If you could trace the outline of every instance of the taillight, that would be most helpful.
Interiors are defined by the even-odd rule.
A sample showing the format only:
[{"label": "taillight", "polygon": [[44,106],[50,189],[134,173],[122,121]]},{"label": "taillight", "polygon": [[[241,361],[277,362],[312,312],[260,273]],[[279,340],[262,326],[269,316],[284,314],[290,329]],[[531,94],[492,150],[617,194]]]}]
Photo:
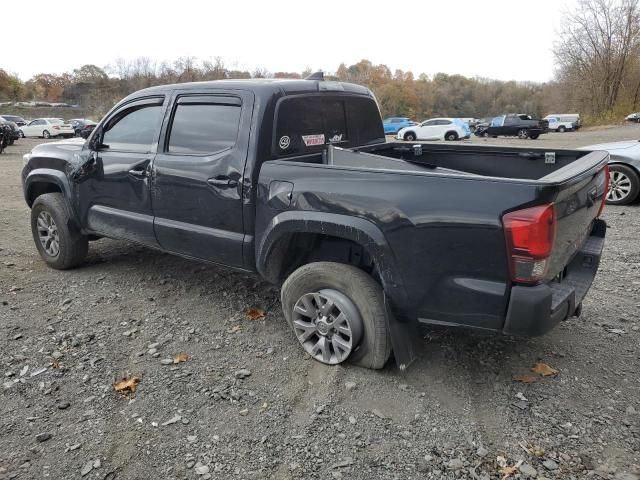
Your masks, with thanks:
[{"label": "taillight", "polygon": [[556,217],[554,204],[547,204],[507,213],[503,217],[503,222],[508,252],[512,280],[516,282],[537,283],[544,278],[548,268],[548,261],[554,245],[556,233]]},{"label": "taillight", "polygon": [[601,215],[604,209],[608,192],[609,190],[610,174],[608,164],[603,168],[603,170],[605,178],[604,185],[604,189],[602,197],[601,204],[598,211],[597,216],[598,217]]},{"label": "taillight", "polygon": [[60,128],[59,126],[55,125],[52,127],[54,130],[59,130]]}]

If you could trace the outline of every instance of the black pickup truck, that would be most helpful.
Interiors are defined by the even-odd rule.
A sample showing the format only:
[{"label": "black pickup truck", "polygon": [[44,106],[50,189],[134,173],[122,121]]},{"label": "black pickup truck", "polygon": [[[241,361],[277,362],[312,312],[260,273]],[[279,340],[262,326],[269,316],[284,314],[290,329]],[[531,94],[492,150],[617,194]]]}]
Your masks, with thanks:
[{"label": "black pickup truck", "polygon": [[420,323],[465,327],[524,336],[545,334],[558,322],[578,312],[598,268],[606,227],[599,217],[606,196],[608,155],[604,152],[386,143],[378,106],[370,90],[357,85],[319,80],[228,80],[154,87],[127,96],[104,117],[86,142],[79,139],[41,144],[26,156],[22,179],[35,244],[44,261],[54,268],[65,269],[79,265],[87,254],[89,241],[102,237],[124,239],[190,258],[257,273],[280,287],[283,312],[296,337],[307,353],[328,365],[348,360],[370,368],[382,368],[393,349],[397,363],[406,366],[415,355],[414,337]]},{"label": "black pickup truck", "polygon": [[516,136],[522,139],[536,139],[542,134],[548,132],[549,126],[547,120],[532,119],[529,115],[523,114],[508,114],[492,118],[490,123],[482,125],[473,132],[478,136],[492,137],[495,138],[499,136]]}]

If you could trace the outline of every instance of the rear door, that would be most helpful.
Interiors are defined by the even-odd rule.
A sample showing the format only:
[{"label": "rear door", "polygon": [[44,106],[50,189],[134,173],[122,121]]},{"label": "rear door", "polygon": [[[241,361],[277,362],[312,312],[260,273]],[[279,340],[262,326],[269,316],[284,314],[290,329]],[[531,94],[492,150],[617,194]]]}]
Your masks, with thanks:
[{"label": "rear door", "polygon": [[242,252],[244,237],[242,207],[243,170],[247,155],[254,94],[242,91],[208,90],[201,91],[187,90],[174,93],[172,107],[168,113],[159,151],[153,165],[153,185],[152,192],[155,233],[159,243],[166,250],[192,257],[239,267],[243,267]]},{"label": "rear door", "polygon": [[438,129],[437,120],[430,120],[423,122],[420,126],[416,128],[417,134],[418,139],[423,140],[432,140],[438,138]]},{"label": "rear door", "polygon": [[23,131],[26,136],[42,136],[43,127],[47,124],[44,120],[40,119],[36,119],[31,122],[27,125],[23,127]]}]

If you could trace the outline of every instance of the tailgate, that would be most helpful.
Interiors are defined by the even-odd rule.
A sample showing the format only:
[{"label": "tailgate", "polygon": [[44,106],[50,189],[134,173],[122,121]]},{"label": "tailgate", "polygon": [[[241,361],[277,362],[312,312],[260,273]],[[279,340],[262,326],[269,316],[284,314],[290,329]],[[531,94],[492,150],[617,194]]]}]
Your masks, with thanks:
[{"label": "tailgate", "polygon": [[564,176],[570,176],[571,178],[557,185],[557,195],[554,202],[556,218],[556,237],[549,264],[547,280],[552,279],[562,272],[585,241],[592,229],[593,223],[601,210],[608,185],[608,173],[606,167],[609,155],[604,152],[594,152],[542,179],[547,180]]}]

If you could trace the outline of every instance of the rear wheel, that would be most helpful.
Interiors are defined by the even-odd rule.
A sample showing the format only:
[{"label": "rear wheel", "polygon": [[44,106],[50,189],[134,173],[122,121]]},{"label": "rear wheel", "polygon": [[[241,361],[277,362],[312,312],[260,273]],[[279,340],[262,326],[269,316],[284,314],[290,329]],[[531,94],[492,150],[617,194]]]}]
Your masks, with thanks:
[{"label": "rear wheel", "polygon": [[518,130],[517,135],[520,139],[526,139],[529,137],[529,133],[528,129],[523,129],[525,128]]},{"label": "rear wheel", "polygon": [[367,368],[378,369],[383,367],[390,356],[391,345],[386,326],[383,293],[380,286],[371,276],[354,266],[330,262],[315,262],[300,267],[289,276],[282,286],[281,297],[283,311],[299,342],[307,353],[315,359],[323,363],[332,365],[347,361]]},{"label": "rear wheel", "polygon": [[530,133],[529,138],[534,140],[538,138],[539,138],[539,134],[531,134]]},{"label": "rear wheel", "polygon": [[640,189],[640,179],[636,171],[630,167],[625,165],[609,165],[610,178],[609,189],[607,195],[607,203],[615,205],[624,205],[632,203],[638,196]]},{"label": "rear wheel", "polygon": [[413,132],[408,132],[404,134],[404,140],[409,141],[415,141],[416,139],[417,138],[415,133]]},{"label": "rear wheel", "polygon": [[45,130],[44,130],[42,134],[43,138],[47,139],[51,138],[51,135],[49,131]]},{"label": "rear wheel", "polygon": [[454,141],[458,139],[458,137],[457,133],[452,131],[453,132],[447,132],[445,136],[445,140],[450,141]]},{"label": "rear wheel", "polygon": [[32,207],[31,214],[31,226],[33,238],[37,248],[44,261],[53,268],[62,270],[74,267],[83,261],[88,251],[88,238],[70,227],[70,216],[61,193],[49,193],[38,196]]}]

